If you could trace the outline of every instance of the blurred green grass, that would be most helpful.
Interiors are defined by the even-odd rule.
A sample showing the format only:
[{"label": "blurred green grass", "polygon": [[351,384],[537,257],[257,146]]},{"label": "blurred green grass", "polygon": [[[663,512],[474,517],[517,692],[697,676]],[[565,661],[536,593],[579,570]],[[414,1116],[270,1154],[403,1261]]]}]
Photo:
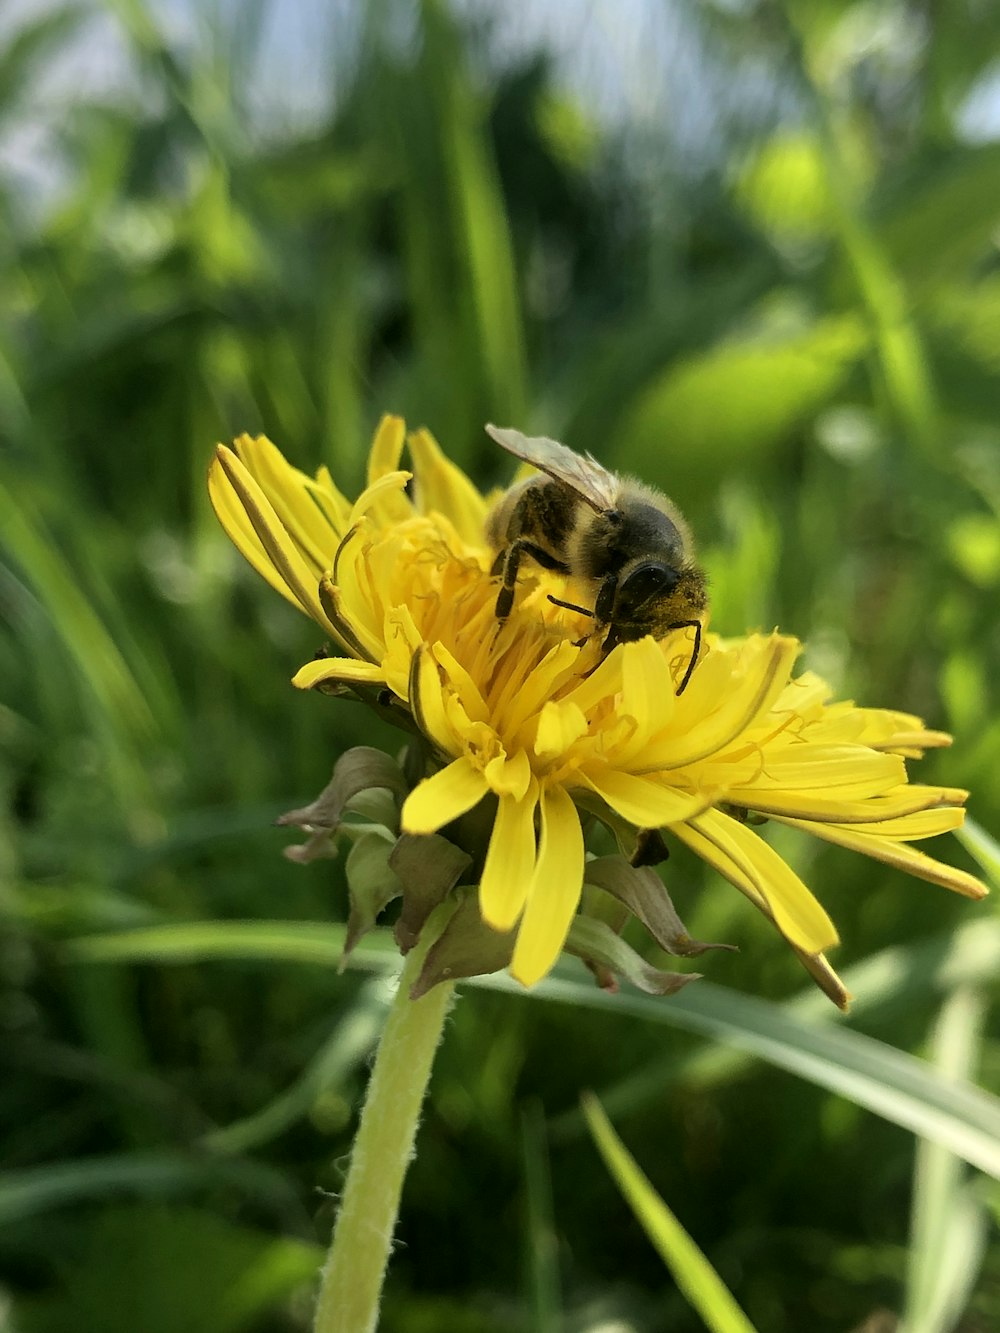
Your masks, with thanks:
[{"label": "blurred green grass", "polygon": [[[927,779],[970,787],[979,824],[1000,829],[997,600],[1000,587],[1000,146],[963,133],[963,107],[1000,54],[1000,17],[987,8],[787,4],[735,10],[690,0],[683,12],[705,61],[736,78],[751,59],[771,90],[767,113],[709,107],[712,153],[685,154],[670,123],[613,125],[570,94],[541,50],[504,65],[489,29],[428,0],[409,17],[391,1],[352,13],[361,33],[349,78],[328,115],[303,133],[253,134],[254,60],[266,46],[269,5],[245,6],[189,47],[169,39],[138,0],[110,5],[138,93],[78,97],[59,127],[63,188],[38,220],[10,174],[0,182],[0,598],[0,840],[3,1171],[17,1206],[0,1232],[0,1261],[20,1329],[63,1328],[74,1302],[93,1330],[201,1328],[201,1299],[221,1327],[304,1328],[308,1266],[334,1212],[315,1188],[335,1191],[366,1066],[371,984],[356,975],[247,959],[129,967],[81,962],[68,947],[80,934],[203,919],[343,920],[340,867],[288,864],[272,817],[318,792],[342,749],[380,740],[367,716],[286,683],[319,645],[315,631],[242,567],[208,510],[204,475],[214,441],[262,429],[302,468],[328,463],[346,491],[360,482],[369,432],[383,409],[427,425],[484,486],[504,479],[485,420],[546,431],[667,489],[690,517],[712,578],[714,625],[725,633],[778,624],[808,641],[806,660],[857,701],[909,709],[955,734],[955,747],[923,762]],[[575,1108],[580,1087],[621,1088],[615,1120],[644,1169],[762,1330],[875,1329],[878,1311],[908,1309],[908,1331],[1000,1323],[1000,1250],[988,1243],[953,1322],[920,1322],[906,1285],[913,1140],[842,1098],[747,1061],[703,1079],[706,1040],[626,1018],[470,992],[449,1027],[407,1192],[385,1317],[388,1330],[587,1329],[613,1319],[640,1330],[697,1328],[579,1133],[546,1136],[544,1124]],[[789,841],[797,867],[839,922],[843,968],[900,944],[918,951],[991,907],[975,907],[836,850]],[[678,849],[668,867],[671,890],[692,932],[741,944],[740,955],[713,959],[712,981],[777,1000],[800,988],[797,966],[734,894]],[[80,22],[70,10],[26,22],[0,53],[0,130],[15,123]],[[905,1050],[924,1051],[942,997],[896,978],[855,1024]],[[547,1151],[563,1312],[524,1257]],[[225,1272],[273,1275],[223,1309],[214,1254]],[[996,1021],[975,1039],[982,1086],[997,1088]],[[93,1237],[133,1236],[135,1255],[100,1272]],[[193,1276],[169,1301],[155,1258],[166,1251]],[[131,1275],[153,1294],[143,1309],[117,1299]],[[991,1000],[996,978],[980,967],[974,984]]]}]

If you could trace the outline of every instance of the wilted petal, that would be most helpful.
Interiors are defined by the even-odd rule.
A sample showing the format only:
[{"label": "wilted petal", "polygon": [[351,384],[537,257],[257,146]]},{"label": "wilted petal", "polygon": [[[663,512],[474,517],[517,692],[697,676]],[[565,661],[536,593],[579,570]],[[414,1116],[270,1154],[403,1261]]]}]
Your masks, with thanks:
[{"label": "wilted petal", "polygon": [[647,962],[604,922],[578,915],[574,920],[566,944],[567,951],[581,957],[593,968],[605,969],[616,977],[624,978],[644,993],[655,995],[674,994],[690,982],[700,979],[699,973],[675,973],[656,968]]}]

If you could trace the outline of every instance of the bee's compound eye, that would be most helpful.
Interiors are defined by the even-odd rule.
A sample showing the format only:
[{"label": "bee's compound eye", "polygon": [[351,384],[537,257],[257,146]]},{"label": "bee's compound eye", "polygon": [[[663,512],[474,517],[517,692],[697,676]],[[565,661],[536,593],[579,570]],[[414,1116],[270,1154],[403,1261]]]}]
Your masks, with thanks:
[{"label": "bee's compound eye", "polygon": [[619,585],[615,611],[615,618],[626,618],[654,598],[667,596],[675,589],[680,577],[679,570],[661,561],[646,561],[635,567]]}]

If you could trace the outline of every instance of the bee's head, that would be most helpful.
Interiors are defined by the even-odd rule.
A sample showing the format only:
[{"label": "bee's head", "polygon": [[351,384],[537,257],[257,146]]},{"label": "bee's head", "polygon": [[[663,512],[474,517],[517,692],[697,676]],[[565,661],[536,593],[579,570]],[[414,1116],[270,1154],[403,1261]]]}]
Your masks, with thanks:
[{"label": "bee's head", "polygon": [[613,591],[605,585],[598,597],[595,617],[598,621],[610,622],[611,628],[606,647],[640,638],[649,633],[659,639],[672,629],[691,625],[702,618],[707,606],[707,588],[704,574],[693,564],[677,565],[668,560],[646,555],[637,558],[624,568]]},{"label": "bee's head", "polygon": [[617,622],[631,623],[645,619],[643,610],[670,597],[676,588],[681,576],[678,569],[665,561],[648,558],[639,561],[626,571],[618,583],[614,604],[613,619]]}]

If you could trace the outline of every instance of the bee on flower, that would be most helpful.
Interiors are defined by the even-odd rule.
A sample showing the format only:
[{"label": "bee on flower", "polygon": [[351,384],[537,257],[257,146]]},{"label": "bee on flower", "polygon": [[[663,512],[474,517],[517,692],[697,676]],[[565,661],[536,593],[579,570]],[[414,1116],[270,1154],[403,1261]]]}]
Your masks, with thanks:
[{"label": "bee on flower", "polygon": [[[346,804],[363,789],[382,788],[397,802],[398,838],[386,862],[404,902],[396,937],[406,949],[437,899],[456,898],[455,914],[428,958],[427,981],[504,967],[526,987],[546,976],[565,946],[582,955],[605,983],[615,971],[661,992],[675,989],[694,975],[653,974],[631,958],[612,924],[581,911],[585,884],[597,887],[642,921],[664,948],[691,955],[709,947],[688,938],[648,860],[649,829],[685,844],[748,898],[776,927],[821,987],[842,1007],[849,997],[824,955],[839,939],[827,911],[747,816],[783,823],[975,899],[986,893],[978,880],[910,845],[961,824],[965,791],[909,782],[905,762],[951,740],[909,714],[834,701],[829,687],[813,673],[793,674],[800,643],[778,632],[725,640],[705,629],[704,581],[689,573],[687,547],[657,557],[658,590],[688,578],[687,613],[663,613],[650,633],[621,632],[626,602],[617,584],[586,605],[556,547],[536,542],[518,569],[497,556],[497,500],[483,496],[423,429],[407,435],[401,418],[386,416],[374,434],[365,489],[353,503],[342,495],[325,468],[312,478],[291,466],[268,439],[245,436],[219,449],[210,474],[211,501],[228,535],[254,568],[324,631],[332,651],[302,666],[292,681],[298,688],[356,695],[399,722],[415,739],[417,762],[400,768],[376,751],[345,759],[317,803],[286,818],[312,831],[311,851],[326,855]],[[623,855],[588,860],[584,831],[595,819],[613,830]],[[400,469],[405,444],[411,468]],[[356,910],[355,936],[366,913]]]}]

